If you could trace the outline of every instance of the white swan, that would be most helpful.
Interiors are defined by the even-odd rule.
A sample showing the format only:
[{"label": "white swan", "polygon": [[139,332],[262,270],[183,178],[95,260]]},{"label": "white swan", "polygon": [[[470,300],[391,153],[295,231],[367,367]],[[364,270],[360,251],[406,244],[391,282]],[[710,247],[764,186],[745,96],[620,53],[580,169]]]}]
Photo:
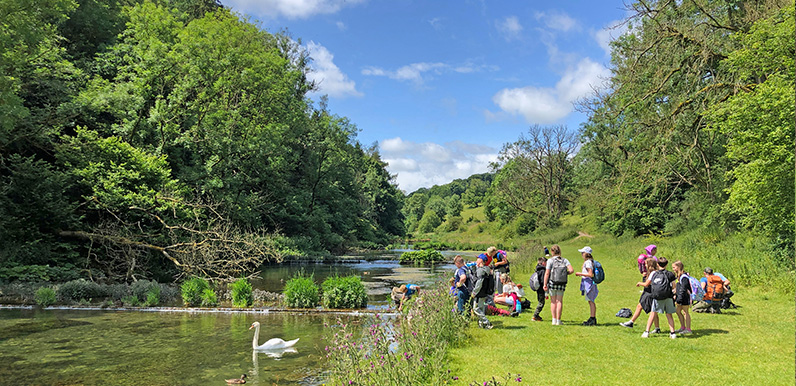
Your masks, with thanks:
[{"label": "white swan", "polygon": [[298,339],[288,341],[278,338],[273,338],[269,340],[262,345],[258,345],[260,328],[260,322],[254,322],[249,329],[255,328],[255,332],[252,343],[253,350],[276,350],[288,348],[293,346],[300,340]]}]

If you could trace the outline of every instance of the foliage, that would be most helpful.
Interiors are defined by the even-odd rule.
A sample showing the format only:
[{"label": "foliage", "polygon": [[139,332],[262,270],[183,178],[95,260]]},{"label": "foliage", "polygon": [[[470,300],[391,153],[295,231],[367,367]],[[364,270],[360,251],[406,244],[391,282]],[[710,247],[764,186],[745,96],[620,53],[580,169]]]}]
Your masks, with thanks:
[{"label": "foliage", "polygon": [[339,321],[335,325],[325,324],[326,356],[331,367],[327,384],[390,385],[449,384],[453,379],[447,367],[446,355],[449,349],[461,345],[466,339],[466,319],[449,312],[454,306],[454,300],[440,282],[426,290],[409,306],[404,314],[394,319],[376,316],[364,332],[360,325]]},{"label": "foliage", "polygon": [[432,210],[427,210],[424,214],[418,225],[417,232],[424,233],[428,233],[434,231],[442,222],[441,218],[436,212]]},{"label": "foliage", "polygon": [[367,294],[359,276],[352,275],[343,277],[335,276],[328,277],[321,285],[322,295],[322,303],[324,308],[337,309],[350,309],[363,308],[367,306]]},{"label": "foliage", "polygon": [[286,283],[283,291],[285,303],[288,307],[295,308],[313,308],[318,304],[319,298],[319,289],[317,285],[314,281],[314,275],[307,276],[303,271],[299,271]]},{"label": "foliage", "polygon": [[35,301],[40,307],[45,308],[55,303],[56,301],[56,292],[52,288],[46,287],[41,287],[36,291],[35,296]]},{"label": "foliage", "polygon": [[202,278],[197,277],[193,277],[183,282],[181,286],[181,292],[183,303],[187,306],[195,307],[201,305],[204,300],[203,298],[205,290],[210,289],[208,281]]},{"label": "foliage", "polygon": [[107,295],[103,287],[94,282],[83,279],[77,279],[59,285],[57,289],[58,298],[63,301],[67,302],[72,301],[76,302],[83,300],[88,300],[101,298]]},{"label": "foliage", "polygon": [[155,306],[161,303],[161,291],[160,286],[155,286],[151,288],[146,294],[146,298],[144,302],[144,306]]},{"label": "foliage", "polygon": [[129,286],[129,290],[132,295],[142,302],[146,301],[149,293],[156,292],[159,298],[160,292],[160,288],[159,284],[155,281],[139,280],[134,282]]},{"label": "foliage", "polygon": [[427,249],[423,250],[403,252],[400,257],[399,261],[401,264],[412,263],[417,264],[434,263],[443,262],[445,259],[441,252],[433,249]]},{"label": "foliage", "polygon": [[232,302],[234,307],[250,307],[253,301],[252,292],[252,285],[246,278],[242,278],[237,280],[230,285],[231,291]]},{"label": "foliage", "polygon": [[219,302],[217,296],[215,292],[212,288],[205,288],[201,294],[201,307],[213,307],[218,306]]}]

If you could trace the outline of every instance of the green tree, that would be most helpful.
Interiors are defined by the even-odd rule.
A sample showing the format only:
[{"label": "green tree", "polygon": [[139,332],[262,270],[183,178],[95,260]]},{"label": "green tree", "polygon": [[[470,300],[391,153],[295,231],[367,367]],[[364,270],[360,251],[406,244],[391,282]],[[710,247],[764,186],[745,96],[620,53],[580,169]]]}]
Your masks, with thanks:
[{"label": "green tree", "polygon": [[438,216],[436,212],[432,210],[427,210],[419,222],[418,227],[418,232],[425,233],[429,233],[434,231],[438,226],[442,224],[442,219]]}]

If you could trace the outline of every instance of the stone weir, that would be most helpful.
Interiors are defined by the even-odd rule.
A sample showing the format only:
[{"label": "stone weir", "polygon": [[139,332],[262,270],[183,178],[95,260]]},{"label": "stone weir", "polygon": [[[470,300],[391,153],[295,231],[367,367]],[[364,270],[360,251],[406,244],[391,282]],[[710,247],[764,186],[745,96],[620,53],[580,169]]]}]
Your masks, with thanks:
[{"label": "stone weir", "polygon": [[[112,307],[90,306],[49,306],[46,310],[92,311],[122,311],[153,312],[176,313],[226,313],[259,314],[274,314],[278,313],[297,314],[335,314],[351,316],[367,316],[371,315],[388,316],[394,316],[399,314],[391,310],[365,309],[300,309],[278,308],[200,308],[178,307]],[[31,309],[38,308],[38,306],[22,305],[4,305],[0,304],[0,309]]]}]

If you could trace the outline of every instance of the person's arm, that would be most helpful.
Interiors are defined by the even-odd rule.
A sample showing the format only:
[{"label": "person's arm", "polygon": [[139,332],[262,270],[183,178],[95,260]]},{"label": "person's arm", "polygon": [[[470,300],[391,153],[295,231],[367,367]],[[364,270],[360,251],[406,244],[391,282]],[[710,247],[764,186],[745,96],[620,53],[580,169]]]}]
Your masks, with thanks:
[{"label": "person's arm", "polygon": [[649,276],[648,274],[647,280],[644,282],[638,282],[636,285],[637,287],[640,286],[648,287],[651,283],[652,279],[652,274],[650,274]]},{"label": "person's arm", "polygon": [[466,274],[462,274],[459,276],[459,280],[456,286],[459,287],[464,286],[464,285],[466,281]]},{"label": "person's arm", "polygon": [[543,287],[545,291],[548,291],[548,285],[550,273],[550,269],[547,269],[546,267],[545,271]]},{"label": "person's arm", "polygon": [[575,274],[576,276],[594,278],[593,269],[589,268],[586,268],[587,272],[588,273],[575,272]]},{"label": "person's arm", "polygon": [[574,269],[571,264],[567,266],[568,275],[573,274],[574,270]]}]

